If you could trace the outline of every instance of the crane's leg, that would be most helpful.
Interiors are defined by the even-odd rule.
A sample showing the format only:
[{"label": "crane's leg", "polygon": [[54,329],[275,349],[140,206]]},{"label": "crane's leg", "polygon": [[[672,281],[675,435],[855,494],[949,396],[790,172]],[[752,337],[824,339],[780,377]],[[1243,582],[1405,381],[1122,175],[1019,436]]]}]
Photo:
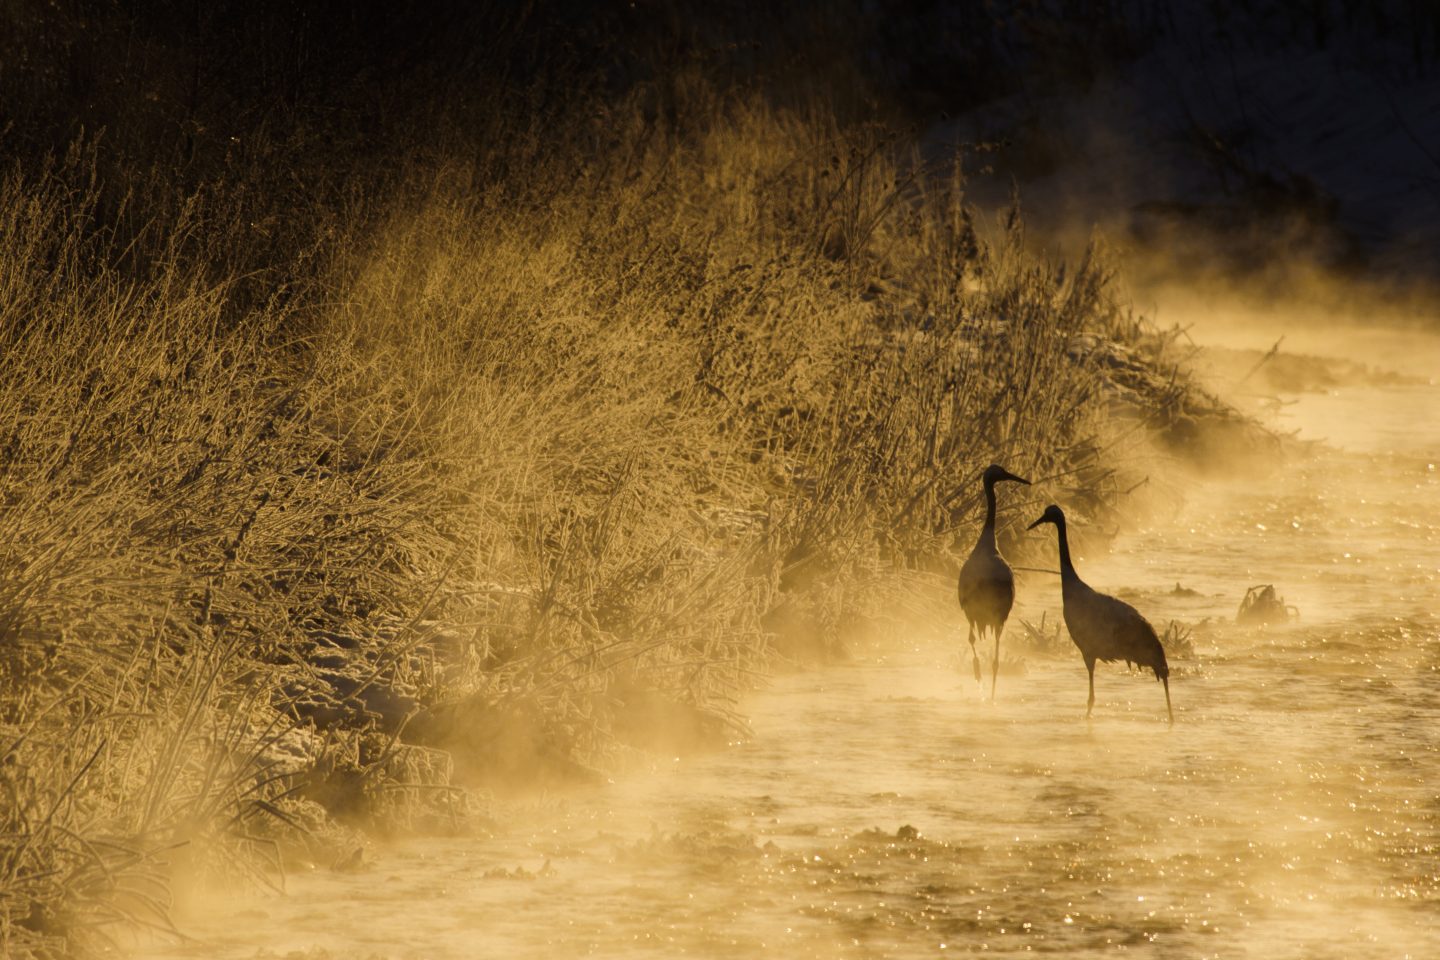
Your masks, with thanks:
[{"label": "crane's leg", "polygon": [[1086,659],[1086,665],[1089,676],[1089,696],[1087,704],[1087,720],[1091,717],[1095,700],[1094,683],[1094,675],[1095,661],[1092,659]]},{"label": "crane's leg", "polygon": [[991,627],[995,634],[995,647],[994,658],[992,666],[992,681],[991,698],[994,702],[996,690],[996,683],[998,675],[998,668],[1000,660],[999,647],[1000,649],[1000,637],[1003,627]]},{"label": "crane's leg", "polygon": [[983,683],[980,662],[975,647],[975,627],[972,621],[969,627],[969,633],[968,640],[972,649],[973,669],[974,677],[977,683]]},{"label": "crane's leg", "polygon": [[1164,687],[1167,705],[1167,713],[1169,717],[1169,723],[1173,726],[1174,719],[1169,690],[1168,685],[1168,676],[1162,679]]}]

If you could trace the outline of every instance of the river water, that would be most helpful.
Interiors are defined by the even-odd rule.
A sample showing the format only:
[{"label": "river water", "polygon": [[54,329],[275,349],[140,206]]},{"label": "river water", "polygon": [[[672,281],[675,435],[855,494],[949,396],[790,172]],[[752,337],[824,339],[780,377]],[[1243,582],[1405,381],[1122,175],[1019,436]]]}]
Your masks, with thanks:
[{"label": "river water", "polygon": [[[192,942],[155,947],[153,956],[190,957],[941,957],[960,953],[1194,957],[1440,957],[1440,383],[1440,342],[1414,334],[1328,333],[1312,349],[1368,359],[1419,379],[1296,395],[1274,415],[1276,425],[1330,444],[1265,476],[1156,483],[1161,510],[1076,563],[1092,585],[1125,596],[1162,629],[1172,618],[1192,627],[1193,657],[1172,659],[1176,725],[1166,725],[1160,685],[1119,665],[1097,669],[1095,718],[1085,721],[1086,673],[1073,647],[1025,656],[1024,669],[1002,672],[997,703],[980,697],[958,631],[952,643],[903,641],[840,666],[777,678],[745,705],[755,735],[716,752],[676,759],[588,794],[536,801],[508,812],[493,837],[415,841],[381,852],[367,872],[289,877],[286,895],[244,894],[179,917]],[[1273,582],[1300,619],[1263,628],[1236,626],[1235,609],[1248,586]],[[1055,577],[1023,573],[1012,623],[1059,615]],[[1232,346],[1269,347],[1271,333],[1243,328],[1217,335]]]}]

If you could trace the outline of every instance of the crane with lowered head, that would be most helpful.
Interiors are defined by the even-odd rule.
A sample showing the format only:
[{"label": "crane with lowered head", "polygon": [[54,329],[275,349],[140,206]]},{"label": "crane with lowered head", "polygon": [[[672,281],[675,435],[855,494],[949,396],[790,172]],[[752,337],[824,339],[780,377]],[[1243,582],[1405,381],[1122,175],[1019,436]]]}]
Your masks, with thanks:
[{"label": "crane with lowered head", "polygon": [[1047,522],[1057,527],[1062,588],[1063,616],[1068,632],[1081,653],[1089,675],[1089,694],[1086,717],[1090,717],[1095,700],[1094,685],[1094,663],[1124,660],[1153,670],[1156,678],[1164,684],[1169,723],[1175,723],[1168,685],[1169,670],[1164,649],[1153,627],[1135,608],[1116,598],[1096,591],[1079,578],[1069,552],[1065,515],[1058,505],[1050,504],[1028,530]]}]

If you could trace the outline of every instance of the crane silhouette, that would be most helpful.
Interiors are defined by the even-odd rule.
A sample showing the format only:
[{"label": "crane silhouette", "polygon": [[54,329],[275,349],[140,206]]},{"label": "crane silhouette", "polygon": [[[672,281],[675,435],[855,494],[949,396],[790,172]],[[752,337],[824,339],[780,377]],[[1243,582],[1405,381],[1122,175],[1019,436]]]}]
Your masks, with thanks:
[{"label": "crane silhouette", "polygon": [[1000,635],[1013,604],[1015,592],[1013,572],[999,552],[995,539],[996,501],[994,486],[997,482],[1007,481],[1030,485],[1028,481],[1012,474],[999,465],[993,464],[984,471],[982,477],[987,508],[985,522],[978,540],[961,569],[958,582],[959,602],[969,624],[968,640],[972,650],[974,674],[977,683],[982,682],[980,661],[975,647],[977,628],[982,641],[987,628],[994,634],[995,642],[991,695],[994,700],[998,672]]},{"label": "crane silhouette", "polygon": [[1169,723],[1174,723],[1168,684],[1169,670],[1164,650],[1154,629],[1136,609],[1120,600],[1094,590],[1080,579],[1072,562],[1068,546],[1065,515],[1057,505],[1051,504],[1028,529],[1050,522],[1057,527],[1061,576],[1064,621],[1073,641],[1080,650],[1089,675],[1089,694],[1086,717],[1090,717],[1095,700],[1094,673],[1096,661],[1125,661],[1152,669],[1157,679],[1164,684]]}]

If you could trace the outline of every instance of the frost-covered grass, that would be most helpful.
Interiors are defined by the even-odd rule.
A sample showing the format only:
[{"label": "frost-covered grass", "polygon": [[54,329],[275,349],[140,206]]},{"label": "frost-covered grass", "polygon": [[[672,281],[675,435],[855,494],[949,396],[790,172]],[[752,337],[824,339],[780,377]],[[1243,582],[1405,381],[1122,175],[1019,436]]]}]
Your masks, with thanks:
[{"label": "frost-covered grass", "polygon": [[0,186],[0,942],[11,955],[64,953],[96,945],[121,922],[163,925],[177,861],[251,870],[324,855],[314,840],[324,821],[434,829],[471,812],[451,779],[498,785],[581,777],[637,746],[713,737],[740,723],[734,700],[775,659],[830,656],[866,626],[931,613],[925,598],[969,547],[981,501],[974,477],[989,462],[1106,499],[1100,374],[1066,350],[1074,333],[1122,328],[1102,269],[1090,261],[1063,271],[1023,252],[1019,217],[977,233],[954,175],[921,167],[893,134],[747,98],[696,93],[691,108],[667,120],[639,98],[578,117],[559,135],[506,126],[477,152],[411,161],[399,174],[376,174],[354,201],[272,212],[314,221],[306,244],[272,249],[265,272],[226,270],[225,242],[258,247],[256,220],[230,220],[222,183],[133,236],[111,232],[83,150],[49,170],[13,169]]}]

